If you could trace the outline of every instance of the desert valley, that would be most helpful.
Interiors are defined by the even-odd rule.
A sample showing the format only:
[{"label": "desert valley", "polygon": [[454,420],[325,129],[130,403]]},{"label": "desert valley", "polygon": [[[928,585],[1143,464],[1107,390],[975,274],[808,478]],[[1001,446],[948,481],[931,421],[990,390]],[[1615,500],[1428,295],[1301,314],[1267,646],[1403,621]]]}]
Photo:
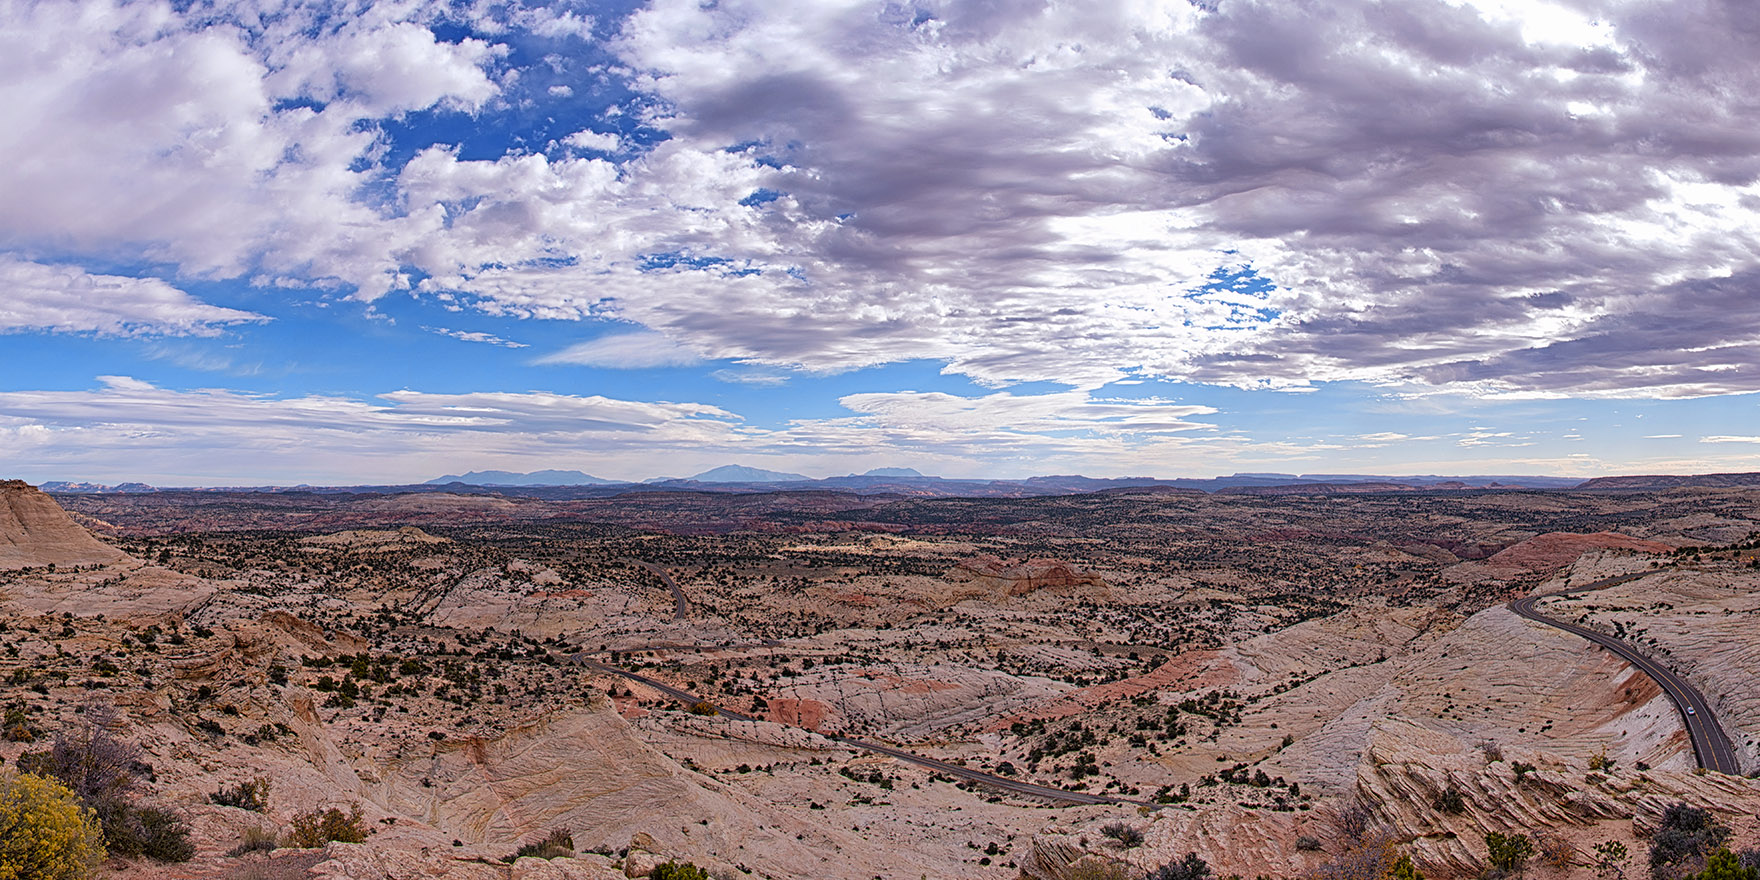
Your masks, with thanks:
[{"label": "desert valley", "polygon": [[[1700,871],[1710,850],[1760,847],[1760,486],[1637,480],[1567,489],[1305,486],[1226,493],[1152,486],[1024,497],[916,497],[824,491],[657,491],[574,498],[485,491],[44,493],[17,480],[0,487],[0,650],[7,765],[29,769],[77,747],[128,751],[127,806],[181,823],[182,860],[158,860],[151,826],[132,855],[110,846],[113,877],[363,879],[688,877],[844,878],[1363,877],[1413,870],[1425,876],[1644,877],[1659,830],[1686,812],[1717,831],[1653,873],[1663,879]],[[1683,713],[1655,678],[1602,646],[1511,610],[1511,600],[1592,586],[1535,603],[1538,613],[1620,639],[1691,687],[1726,741],[1732,766],[1706,770]]]}]

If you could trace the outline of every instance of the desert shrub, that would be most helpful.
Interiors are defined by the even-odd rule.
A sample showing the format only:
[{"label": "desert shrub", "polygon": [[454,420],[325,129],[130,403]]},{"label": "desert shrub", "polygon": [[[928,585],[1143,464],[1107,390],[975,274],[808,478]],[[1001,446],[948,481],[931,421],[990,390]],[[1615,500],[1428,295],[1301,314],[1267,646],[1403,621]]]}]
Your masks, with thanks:
[{"label": "desert shrub", "polygon": [[193,846],[187,841],[188,829],[176,814],[158,807],[136,807],[130,800],[137,777],[150,774],[151,768],[141,762],[138,747],[109,733],[118,720],[113,708],[93,704],[84,708],[84,724],[70,731],[61,731],[50,750],[19,755],[20,768],[56,779],[73,792],[84,806],[96,813],[108,850],[122,856],[145,856],[161,861],[185,861],[193,855]]},{"label": "desert shrub", "polygon": [[1326,819],[1338,836],[1350,845],[1358,844],[1368,836],[1373,824],[1373,817],[1367,806],[1359,797],[1351,796],[1338,803],[1333,805]]},{"label": "desert shrub", "polygon": [[105,706],[92,706],[85,709],[85,723],[71,733],[63,731],[46,754],[20,755],[21,769],[29,757],[35,763],[32,769],[53,776],[69,788],[88,806],[98,810],[102,819],[103,805],[124,799],[129,792],[141,767],[139,747],[114,737],[109,731],[116,718],[114,711]]},{"label": "desert shrub", "polygon": [[1208,880],[1212,875],[1210,865],[1194,852],[1188,852],[1183,858],[1158,867],[1147,874],[1145,880]]},{"label": "desert shrub", "polygon": [[1090,857],[1078,861],[1072,868],[1069,874],[1070,880],[1135,880],[1135,876],[1128,867],[1118,862],[1106,861]]},{"label": "desert shrub", "polygon": [[1316,837],[1309,835],[1302,835],[1297,837],[1295,843],[1295,847],[1298,851],[1311,852],[1317,852],[1323,849],[1321,841]]},{"label": "desert shrub", "polygon": [[105,855],[102,834],[95,816],[81,805],[72,791],[57,781],[30,774],[17,774],[0,772],[0,876],[22,880],[81,880],[91,876]]},{"label": "desert shrub", "polygon": [[1760,848],[1749,848],[1737,853],[1738,862],[1741,866],[1760,870]]},{"label": "desert shrub", "polygon": [[267,808],[270,783],[266,777],[259,777],[228,787],[223,786],[210,795],[210,801],[217,805],[239,808],[257,812],[264,812]]},{"label": "desert shrub", "polygon": [[1574,846],[1562,835],[1555,832],[1542,832],[1536,835],[1536,845],[1542,861],[1549,867],[1560,870],[1566,868],[1575,860],[1577,852]]},{"label": "desert shrub", "polygon": [[714,705],[707,701],[697,701],[690,705],[688,710],[692,715],[707,716],[714,716],[718,714],[718,711]]},{"label": "desert shrub", "polygon": [[1377,832],[1366,836],[1361,840],[1347,847],[1335,857],[1309,871],[1307,880],[1385,880],[1401,857],[1390,834]]},{"label": "desert shrub", "polygon": [[709,880],[706,870],[688,862],[681,863],[673,861],[669,861],[655,867],[650,875],[651,880]]},{"label": "desert shrub", "polygon": [[1609,840],[1598,844],[1593,848],[1596,855],[1594,866],[1596,876],[1601,880],[1623,880],[1625,864],[1628,857],[1628,849],[1622,842]]},{"label": "desert shrub", "polygon": [[239,844],[228,852],[228,856],[237,857],[254,852],[268,852],[277,848],[276,834],[273,830],[259,826],[248,826],[241,834]]},{"label": "desert shrub", "polygon": [[1100,831],[1103,835],[1116,841],[1126,848],[1131,848],[1139,846],[1143,843],[1144,837],[1143,832],[1123,822],[1113,822],[1102,827]]},{"label": "desert shrub", "polygon": [[1666,808],[1660,826],[1652,836],[1649,860],[1652,877],[1656,880],[1671,880],[1699,870],[1709,852],[1722,845],[1730,831],[1715,819],[1708,810],[1677,803]]},{"label": "desert shrub", "polygon": [[0,733],[7,741],[22,743],[34,742],[39,733],[28,717],[28,707],[22,703],[15,703],[5,710],[3,719],[0,719]]},{"label": "desert shrub", "polygon": [[1520,761],[1511,762],[1511,767],[1514,772],[1516,783],[1521,783],[1526,775],[1535,772],[1538,768],[1533,764]]},{"label": "desert shrub", "polygon": [[315,809],[295,816],[291,821],[286,845],[295,848],[315,848],[324,846],[327,842],[359,843],[365,840],[367,832],[361,823],[363,815],[360,806],[356,803],[347,814],[334,807],[324,810]]},{"label": "desert shrub", "polygon": [[1416,867],[1409,855],[1403,854],[1394,862],[1388,873],[1389,880],[1424,880],[1424,876]]},{"label": "desert shrub", "polygon": [[545,838],[537,842],[523,845],[512,855],[502,860],[510,863],[520,858],[531,857],[546,859],[573,857],[576,852],[571,833],[562,829],[552,830]]},{"label": "desert shrub", "polygon": [[1434,808],[1441,812],[1456,815],[1463,813],[1466,809],[1464,797],[1457,787],[1451,785],[1438,794],[1433,804]]},{"label": "desert shrub", "polygon": [[1486,763],[1496,763],[1504,760],[1504,756],[1500,744],[1493,740],[1488,739],[1480,742],[1478,746],[1483,756]]},{"label": "desert shrub", "polygon": [[1488,853],[1488,876],[1503,877],[1521,874],[1525,868],[1527,861],[1534,853],[1534,846],[1531,838],[1524,834],[1514,834],[1506,835],[1499,832],[1488,832],[1484,838]]},{"label": "desert shrub", "polygon": [[1760,880],[1760,869],[1742,864],[1741,859],[1727,848],[1719,848],[1707,857],[1705,870],[1693,876],[1689,880]]},{"label": "desert shrub", "polygon": [[194,856],[194,846],[188,840],[189,829],[176,813],[157,807],[129,807],[120,822],[112,849],[119,854],[144,856],[162,862],[182,862]]}]

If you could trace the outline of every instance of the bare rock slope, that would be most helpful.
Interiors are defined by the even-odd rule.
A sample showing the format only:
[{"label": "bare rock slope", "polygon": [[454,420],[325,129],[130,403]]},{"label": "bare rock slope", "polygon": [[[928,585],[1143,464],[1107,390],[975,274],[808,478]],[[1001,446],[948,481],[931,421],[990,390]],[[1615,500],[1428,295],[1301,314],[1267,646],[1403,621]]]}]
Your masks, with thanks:
[{"label": "bare rock slope", "polygon": [[71,519],[54,500],[34,487],[20,480],[0,480],[0,571],[52,565],[62,566],[116,563],[128,558],[124,553],[98,540]]}]

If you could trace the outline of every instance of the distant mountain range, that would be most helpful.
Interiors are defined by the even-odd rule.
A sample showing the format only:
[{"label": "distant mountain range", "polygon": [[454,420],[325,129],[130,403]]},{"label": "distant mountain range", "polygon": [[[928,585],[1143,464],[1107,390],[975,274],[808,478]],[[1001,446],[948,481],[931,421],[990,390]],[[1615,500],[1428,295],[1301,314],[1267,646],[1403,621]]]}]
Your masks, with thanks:
[{"label": "distant mountain range", "polygon": [[571,470],[545,470],[527,473],[519,473],[495,470],[469,472],[461,475],[447,475],[427,481],[424,485],[442,485],[452,483],[485,486],[561,486],[584,485],[614,485],[625,481],[609,480]]},{"label": "distant mountain range", "polygon": [[166,491],[230,491],[342,493],[426,491],[511,494],[538,497],[606,497],[632,492],[675,491],[745,492],[838,491],[866,495],[887,494],[917,497],[1017,497],[1108,492],[1133,493],[1195,491],[1220,494],[1281,495],[1528,489],[1533,490],[1656,491],[1686,487],[1722,488],[1760,486],[1760,473],[1622,476],[1582,480],[1564,477],[1519,475],[1479,475],[1475,476],[1241,473],[1221,477],[1161,479],[1148,477],[1096,478],[1077,475],[1051,475],[1012,480],[942,478],[905,467],[879,467],[860,474],[819,478],[741,465],[725,465],[684,478],[657,478],[638,483],[607,479],[572,470],[546,470],[527,473],[489,470],[442,476],[421,484],[365,486],[226,487],[213,490],[157,487],[138,482],[109,485],[86,482],[44,482],[41,490],[58,494],[139,493]]},{"label": "distant mountain range", "polygon": [[[711,483],[769,483],[810,481],[813,479],[800,474],[775,471],[740,465],[725,465],[705,471],[684,479],[683,481]],[[674,481],[662,479],[645,481],[653,483]]]}]

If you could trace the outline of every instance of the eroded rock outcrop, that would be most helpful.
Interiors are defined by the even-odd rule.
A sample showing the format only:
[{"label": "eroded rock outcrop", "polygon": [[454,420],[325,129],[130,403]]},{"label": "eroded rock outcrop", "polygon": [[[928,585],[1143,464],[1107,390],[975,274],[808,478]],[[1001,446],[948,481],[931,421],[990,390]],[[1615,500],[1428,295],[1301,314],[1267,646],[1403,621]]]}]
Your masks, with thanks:
[{"label": "eroded rock outcrop", "polygon": [[993,556],[983,555],[959,564],[954,571],[954,578],[968,579],[976,586],[1008,596],[1020,596],[1043,589],[1081,587],[1106,588],[1105,579],[1071,563],[1059,560],[1036,558],[1017,563],[1005,561]]},{"label": "eroded rock outcrop", "polygon": [[76,522],[49,496],[19,479],[0,481],[0,571],[52,565],[60,566],[101,565],[125,561],[130,558],[121,551],[98,540]]}]

